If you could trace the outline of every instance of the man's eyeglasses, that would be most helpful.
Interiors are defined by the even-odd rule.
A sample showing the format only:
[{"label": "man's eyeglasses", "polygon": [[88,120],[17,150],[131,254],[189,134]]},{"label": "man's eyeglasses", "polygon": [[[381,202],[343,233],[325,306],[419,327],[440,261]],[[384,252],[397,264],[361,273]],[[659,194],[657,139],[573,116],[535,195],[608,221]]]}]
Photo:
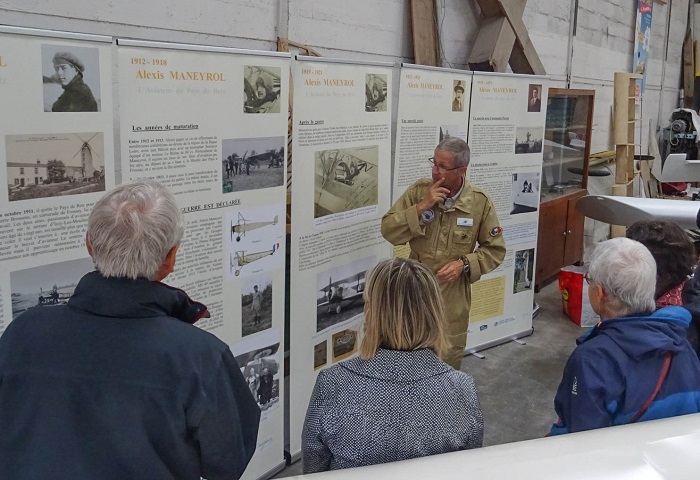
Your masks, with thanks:
[{"label": "man's eyeglasses", "polygon": [[590,285],[592,282],[591,278],[589,276],[587,272],[584,276],[584,280],[585,279],[587,284]]},{"label": "man's eyeglasses", "polygon": [[436,168],[439,173],[443,174],[447,172],[461,168],[460,166],[455,167],[451,168],[445,168],[436,164],[435,161],[434,157],[430,157],[428,160],[432,167]]}]

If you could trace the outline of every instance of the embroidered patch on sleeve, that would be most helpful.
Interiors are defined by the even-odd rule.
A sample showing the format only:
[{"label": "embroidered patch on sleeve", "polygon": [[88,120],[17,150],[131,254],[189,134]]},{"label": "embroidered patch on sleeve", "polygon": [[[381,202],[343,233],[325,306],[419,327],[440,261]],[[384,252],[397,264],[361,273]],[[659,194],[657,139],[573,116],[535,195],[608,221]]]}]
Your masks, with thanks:
[{"label": "embroidered patch on sleeve", "polygon": [[494,237],[495,237],[502,234],[502,229],[499,225],[499,227],[495,227],[490,231],[490,235]]}]

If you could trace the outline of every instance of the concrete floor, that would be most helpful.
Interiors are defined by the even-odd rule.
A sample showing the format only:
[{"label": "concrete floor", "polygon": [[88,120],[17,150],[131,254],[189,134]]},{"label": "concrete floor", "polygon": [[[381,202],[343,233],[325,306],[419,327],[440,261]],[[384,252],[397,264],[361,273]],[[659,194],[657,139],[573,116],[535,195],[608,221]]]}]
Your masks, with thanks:
[{"label": "concrete floor", "polygon": [[[575,339],[586,331],[573,323],[562,313],[560,292],[555,281],[542,289],[534,298],[540,306],[540,313],[533,321],[534,335],[521,339],[526,345],[511,342],[483,351],[484,359],[470,356],[464,358],[461,370],[469,373],[474,377],[478,390],[484,418],[485,429],[484,446],[489,446],[543,437],[549,430],[556,417],[553,406],[553,399],[560,380],[565,362],[575,346]],[[282,478],[302,474],[301,461],[288,467],[273,478]]]}]

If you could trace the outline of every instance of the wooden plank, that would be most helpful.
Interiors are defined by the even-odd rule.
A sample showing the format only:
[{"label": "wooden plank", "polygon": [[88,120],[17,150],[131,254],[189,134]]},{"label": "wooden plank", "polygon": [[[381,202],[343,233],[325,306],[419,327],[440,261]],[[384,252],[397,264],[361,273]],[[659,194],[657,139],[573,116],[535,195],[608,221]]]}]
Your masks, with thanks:
[{"label": "wooden plank", "polygon": [[477,3],[481,11],[481,14],[486,18],[502,17],[503,15],[499,6],[497,0],[477,0]]},{"label": "wooden plank", "polygon": [[520,73],[540,75],[545,75],[546,71],[531,41],[526,28],[522,20],[522,14],[518,15],[514,0],[496,0],[502,13],[506,17],[512,28],[515,34],[515,41],[514,50],[518,50],[521,55],[522,62],[516,62],[516,65],[511,64],[511,68],[514,73]]},{"label": "wooden plank", "polygon": [[[515,35],[509,21],[502,15],[496,0],[478,0],[479,4],[485,17],[482,22],[473,48],[468,60],[471,70],[505,72],[508,64],[514,55]],[[521,17],[524,11],[527,0],[510,0],[513,4],[513,10]],[[515,62],[519,61],[520,55],[515,54]],[[485,7],[488,14],[484,13]]]},{"label": "wooden plank", "polygon": [[695,66],[694,65],[694,44],[691,31],[689,28],[683,41],[682,52],[683,65],[682,69],[684,96],[684,102],[685,106],[693,107],[694,95]]},{"label": "wooden plank", "polygon": [[411,0],[411,10],[413,37],[413,42],[414,60],[415,64],[435,66],[439,66],[439,46],[437,33],[435,23],[435,8],[433,0]]}]

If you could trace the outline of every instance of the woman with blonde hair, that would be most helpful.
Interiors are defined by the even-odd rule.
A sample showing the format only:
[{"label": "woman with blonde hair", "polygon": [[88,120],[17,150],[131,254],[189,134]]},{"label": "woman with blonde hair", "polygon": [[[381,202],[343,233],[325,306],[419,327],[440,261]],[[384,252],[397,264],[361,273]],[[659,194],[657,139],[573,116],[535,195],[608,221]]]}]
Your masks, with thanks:
[{"label": "woman with blonde hair", "polygon": [[359,356],[337,364],[319,373],[307,412],[302,435],[303,471],[307,473],[377,464],[472,448],[481,447],[483,439],[483,419],[474,382],[470,375],[454,369],[439,359],[439,355],[447,349],[444,321],[444,306],[437,281],[430,270],[415,260],[395,258],[382,261],[367,275],[364,297],[365,327]]}]

